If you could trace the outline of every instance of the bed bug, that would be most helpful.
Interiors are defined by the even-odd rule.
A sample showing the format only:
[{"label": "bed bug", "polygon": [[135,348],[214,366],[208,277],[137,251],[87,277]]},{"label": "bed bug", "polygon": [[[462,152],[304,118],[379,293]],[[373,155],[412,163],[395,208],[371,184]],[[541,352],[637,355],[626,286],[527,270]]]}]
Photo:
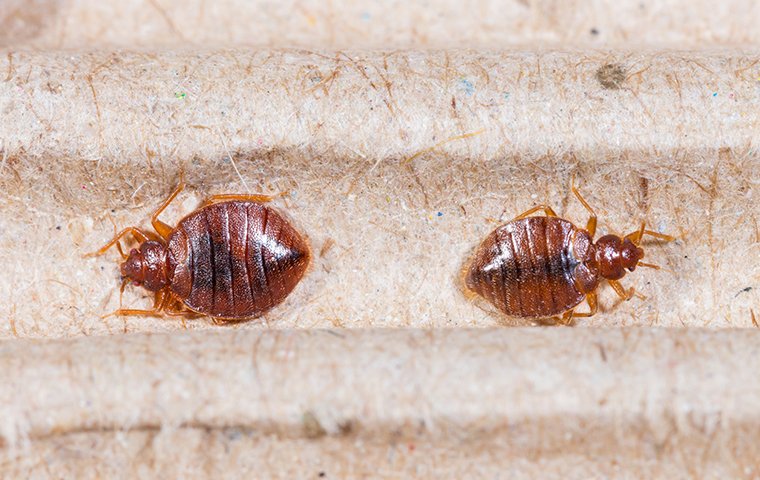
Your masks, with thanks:
[{"label": "bed bug", "polygon": [[[259,316],[284,300],[302,278],[310,260],[310,250],[303,237],[274,209],[266,205],[273,197],[265,195],[247,195],[227,194],[210,196],[198,208],[180,220],[174,229],[157,218],[184,188],[182,182],[153,214],[151,220],[155,233],[132,227],[125,228],[100,249],[90,255],[101,255],[115,244],[124,260],[120,267],[122,278],[121,292],[129,281],[156,294],[152,310],[119,309],[109,315],[152,315],[185,317],[208,316],[218,322],[245,320]],[[122,251],[120,240],[131,234],[140,245],[126,254]]]},{"label": "bed bug", "polygon": [[[644,223],[636,230],[622,237],[607,234],[594,241],[598,216],[573,185],[571,190],[590,215],[585,230],[560,217],[547,205],[537,205],[490,233],[476,251],[473,261],[465,272],[465,284],[468,289],[483,297],[508,316],[537,320],[551,318],[553,323],[572,324],[573,318],[594,316],[598,308],[596,289],[604,279],[622,299],[629,300],[634,294],[634,288],[626,291],[619,281],[629,271],[641,266],[659,269],[657,265],[642,262],[644,251],[640,244],[643,236],[648,235],[661,240],[672,241],[674,237],[645,229]],[[590,311],[578,313],[573,310],[585,299]],[[542,210],[546,216],[530,216]]]}]

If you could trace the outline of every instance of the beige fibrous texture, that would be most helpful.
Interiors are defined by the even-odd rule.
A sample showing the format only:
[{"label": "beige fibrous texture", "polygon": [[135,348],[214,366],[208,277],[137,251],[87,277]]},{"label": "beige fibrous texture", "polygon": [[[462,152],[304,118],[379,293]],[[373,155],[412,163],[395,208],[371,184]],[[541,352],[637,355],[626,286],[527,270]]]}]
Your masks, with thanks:
[{"label": "beige fibrous texture", "polygon": [[[646,242],[647,259],[664,267],[661,271],[639,269],[623,281],[645,296],[620,305],[612,290],[602,287],[602,313],[581,325],[750,326],[759,265],[756,202],[760,88],[758,54],[533,52],[392,52],[384,53],[223,50],[199,53],[8,53],[0,63],[9,80],[0,85],[6,119],[3,151],[4,233],[8,247],[32,254],[7,256],[6,269],[19,281],[2,283],[5,315],[14,321],[0,325],[5,336],[59,336],[183,328],[182,323],[98,316],[119,306],[117,252],[95,259],[81,257],[109,240],[116,226],[142,225],[183,176],[191,186],[162,217],[172,225],[209,194],[228,192],[288,193],[275,203],[308,237],[315,256],[310,273],[284,305],[266,316],[267,322],[244,323],[241,328],[493,326],[505,322],[496,311],[463,295],[460,271],[479,242],[498,225],[538,203],[550,204],[561,215],[583,226],[588,214],[569,192],[573,180],[600,215],[600,232],[629,233],[645,221],[651,229],[679,237],[671,243]],[[129,289],[124,298],[128,305],[149,306],[142,289]],[[190,323],[191,328],[209,327],[204,321]]]},{"label": "beige fibrous texture", "polygon": [[[3,371],[2,438],[6,443],[3,461],[7,475],[31,471],[59,478],[90,477],[94,468],[103,476],[124,475],[124,471],[147,472],[166,478],[226,475],[293,478],[385,476],[419,476],[433,478],[496,477],[508,470],[512,479],[545,476],[541,466],[572,476],[614,476],[627,471],[632,477],[679,476],[729,478],[758,475],[757,412],[760,390],[757,380],[759,331],[734,336],[730,331],[525,329],[366,330],[231,331],[92,338],[33,344],[22,339],[0,352],[1,362],[14,368]],[[8,463],[20,453],[31,449],[46,457],[45,471],[25,460]]]},{"label": "beige fibrous texture", "polygon": [[534,46],[538,43],[583,45],[592,48],[635,45],[666,46],[679,49],[719,45],[756,44],[760,39],[757,23],[760,18],[760,4],[752,0],[709,2],[702,0],[621,0],[613,2],[567,0],[480,0],[473,2],[438,0],[434,2],[393,0],[379,2],[357,1],[285,0],[276,2],[239,0],[216,2],[205,0],[124,0],[117,3],[98,0],[5,0],[0,6],[0,45],[24,44],[42,48],[90,48],[94,45],[107,45],[131,48],[189,48],[236,45],[313,47],[317,45],[330,49],[447,48],[495,49],[509,45]]},{"label": "beige fibrous texture", "polygon": [[[760,314],[760,229],[756,211],[760,166],[760,56],[757,2],[452,2],[260,2],[36,0],[0,3],[0,252],[4,274],[0,283],[0,397],[1,477],[240,478],[450,478],[507,476],[511,478],[755,478],[760,411],[756,325]],[[309,271],[286,301],[259,320],[222,327],[204,319],[184,322],[150,317],[100,317],[120,306],[118,252],[85,259],[124,226],[150,227],[149,216],[183,178],[189,186],[161,217],[172,226],[209,195],[221,193],[282,193],[273,203],[308,239],[313,255]],[[600,312],[571,329],[544,329],[508,319],[464,290],[460,274],[477,245],[497,226],[541,202],[582,227],[589,215],[570,192],[574,183],[599,215],[599,233],[629,234],[641,225],[678,238],[670,243],[646,241],[646,259],[661,270],[639,268],[621,281],[639,295],[623,303],[606,284],[600,288]],[[153,300],[143,289],[127,286],[122,305],[147,309]]]}]

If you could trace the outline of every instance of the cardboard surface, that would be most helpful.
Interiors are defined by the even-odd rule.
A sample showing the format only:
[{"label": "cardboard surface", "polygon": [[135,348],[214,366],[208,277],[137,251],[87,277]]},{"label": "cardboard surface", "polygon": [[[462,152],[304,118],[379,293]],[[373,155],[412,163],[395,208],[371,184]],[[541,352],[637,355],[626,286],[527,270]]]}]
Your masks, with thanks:
[{"label": "cardboard surface", "polygon": [[[620,1],[616,2],[326,2],[11,0],[0,3],[0,295],[0,476],[11,478],[756,478],[760,469],[756,438],[760,430],[757,331],[760,228],[756,216],[760,127],[760,59],[757,2]],[[142,225],[184,174],[190,186],[162,218],[172,225],[210,193],[289,192],[273,203],[310,239],[315,263],[287,301],[260,320],[221,328],[205,320],[183,322],[152,318],[105,318],[119,303],[117,254],[84,260],[120,226]],[[583,226],[587,214],[569,193],[573,178],[600,216],[600,233],[631,231],[645,220],[653,229],[679,236],[675,243],[645,243],[646,260],[663,266],[661,271],[638,269],[623,280],[647,297],[621,304],[607,286],[600,289],[601,311],[574,329],[504,328],[514,323],[462,293],[459,274],[472,251],[493,228],[540,202],[552,205],[559,214]],[[124,305],[140,307],[152,300],[141,289],[127,288]]]},{"label": "cardboard surface", "polygon": [[464,2],[454,0],[412,1],[285,0],[281,1],[257,0],[123,0],[116,2],[97,0],[5,0],[0,6],[0,46],[25,44],[46,49],[90,48],[94,45],[133,49],[215,47],[232,45],[340,49],[449,48],[497,49],[516,44],[532,48],[538,44],[585,45],[592,49],[611,46],[669,46],[676,49],[757,44],[760,39],[757,24],[760,13],[760,4],[752,0],[713,1],[701,0],[621,0],[610,2],[575,0],[480,0]]},{"label": "cardboard surface", "polygon": [[760,332],[692,329],[525,329],[373,330],[230,331],[127,335],[51,342],[14,341],[0,349],[2,365],[1,432],[5,447],[2,474],[36,471],[28,461],[10,461],[21,452],[40,451],[52,476],[77,476],[88,467],[104,476],[156,475],[206,477],[249,475],[312,478],[322,471],[338,477],[494,477],[513,470],[516,477],[530,478],[545,469],[574,477],[602,474],[713,478],[757,475],[760,386],[756,380],[760,361]]},{"label": "cardboard surface", "polygon": [[[94,259],[81,257],[108,241],[116,226],[147,226],[147,219],[184,175],[190,187],[162,217],[171,225],[212,193],[289,192],[274,203],[308,238],[314,253],[313,266],[285,304],[242,328],[497,326],[509,322],[487,305],[466,299],[459,274],[474,249],[491,230],[538,203],[550,204],[562,216],[584,226],[588,214],[569,192],[573,178],[600,216],[599,234],[631,232],[645,220],[652,229],[680,237],[672,243],[645,242],[646,259],[664,267],[660,271],[640,268],[622,280],[645,296],[622,304],[608,286],[601,287],[601,312],[581,326],[634,325],[752,327],[751,310],[758,300],[759,236],[755,209],[760,121],[757,55],[655,52],[648,54],[559,52],[537,53],[416,52],[316,54],[292,51],[220,51],[189,54],[94,53],[90,54],[9,52],[0,63],[9,80],[0,85],[4,122],[0,243],[6,247],[5,268],[17,281],[0,283],[2,335],[55,337],[184,328],[180,322],[151,318],[98,318],[118,307],[118,253]],[[124,305],[144,308],[152,302],[141,288],[128,287]],[[619,65],[626,76],[615,79],[616,69],[599,70],[609,64]],[[207,321],[193,321],[188,328],[209,328]]]}]

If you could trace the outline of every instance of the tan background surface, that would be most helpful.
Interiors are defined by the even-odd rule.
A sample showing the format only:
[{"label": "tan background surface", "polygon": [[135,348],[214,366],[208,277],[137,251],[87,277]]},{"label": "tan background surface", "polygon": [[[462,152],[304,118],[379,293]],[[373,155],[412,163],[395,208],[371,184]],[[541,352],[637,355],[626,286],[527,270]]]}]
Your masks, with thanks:
[{"label": "tan background surface", "polygon": [[[753,2],[516,2],[434,3],[288,2],[1,2],[0,6],[0,253],[5,274],[0,287],[2,477],[296,477],[481,477],[755,478],[760,412],[757,335],[760,228],[756,217],[760,121],[760,50],[757,45],[758,6]],[[82,259],[111,236],[114,226],[141,225],[178,181],[182,171],[191,186],[164,216],[172,224],[209,193],[289,191],[276,205],[307,235],[316,255],[311,270],[286,302],[261,320],[220,329],[203,320],[182,323],[154,318],[98,318],[118,305],[117,255]],[[600,215],[600,233],[631,231],[641,221],[680,238],[669,245],[646,244],[647,258],[664,270],[637,270],[623,280],[647,297],[620,304],[607,286],[601,289],[602,312],[573,329],[513,328],[487,305],[465,299],[457,275],[470,253],[492,228],[541,201],[581,225],[587,216],[568,191],[573,178]],[[127,289],[125,305],[146,306],[150,300],[140,289]]]},{"label": "tan background surface", "polygon": [[[321,470],[329,477],[402,476],[461,478],[465,476],[525,478],[540,476],[641,476],[752,478],[758,474],[757,416],[760,331],[736,335],[729,331],[534,329],[391,330],[204,332],[180,335],[132,335],[39,344],[22,339],[0,351],[0,360],[10,368],[2,371],[2,438],[11,445],[2,452],[6,473],[32,471],[42,476],[85,478],[158,474],[167,477],[234,475],[292,478],[317,478]],[[43,466],[12,458],[32,449],[45,459]]]},{"label": "tan background surface", "polygon": [[[182,169],[193,187],[165,217],[171,224],[194,208],[205,195],[224,192],[290,192],[279,205],[308,236],[316,255],[312,270],[284,306],[267,314],[268,328],[352,326],[490,326],[505,321],[489,307],[465,299],[458,274],[470,253],[491,229],[537,203],[546,202],[581,226],[587,214],[568,192],[573,175],[601,216],[601,232],[629,232],[644,219],[656,230],[681,237],[670,245],[647,244],[648,259],[665,267],[663,271],[637,270],[623,281],[647,296],[619,306],[611,290],[602,286],[602,313],[581,325],[752,326],[750,309],[757,301],[758,249],[756,132],[760,131],[760,66],[757,54],[518,52],[339,53],[332,55],[287,51],[252,52],[237,50],[198,54],[10,53],[0,67],[11,78],[0,86],[8,122],[5,127],[3,231],[9,247],[32,253],[8,256],[6,266],[19,281],[2,284],[5,314],[12,322],[1,326],[6,336],[55,336],[179,328],[182,324],[154,319],[100,319],[99,314],[118,308],[117,252],[98,259],[81,258],[111,237],[114,226],[141,225],[178,181]],[[600,66],[616,64],[627,72],[620,88],[605,88],[596,76]],[[127,305],[145,305],[140,288],[128,290]],[[249,322],[241,328],[258,328],[263,322]]]},{"label": "tan background surface", "polygon": [[453,0],[417,1],[286,0],[282,1],[258,0],[124,0],[117,2],[94,0],[5,0],[0,7],[0,42],[7,45],[28,44],[44,48],[92,48],[95,44],[133,48],[178,47],[183,48],[238,45],[273,47],[288,46],[337,49],[450,48],[503,48],[511,43],[533,48],[537,44],[582,44],[592,48],[615,46],[666,46],[679,49],[721,45],[756,44],[760,39],[757,24],[760,19],[760,4],[752,0],[737,0],[714,2],[702,0],[619,0],[614,2],[573,0],[481,0],[466,2]]}]

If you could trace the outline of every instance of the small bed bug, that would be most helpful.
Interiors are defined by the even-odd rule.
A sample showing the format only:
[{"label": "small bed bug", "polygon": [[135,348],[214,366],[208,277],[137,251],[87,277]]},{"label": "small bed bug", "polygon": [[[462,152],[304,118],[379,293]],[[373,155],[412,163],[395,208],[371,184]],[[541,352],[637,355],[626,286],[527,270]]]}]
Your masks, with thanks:
[{"label": "small bed bug", "polygon": [[[551,208],[545,205],[538,205],[493,231],[478,248],[464,278],[466,287],[487,300],[508,316],[536,320],[550,318],[556,323],[571,325],[574,318],[593,316],[598,308],[596,289],[604,278],[621,298],[628,300],[635,294],[632,287],[627,293],[619,281],[627,271],[633,271],[638,265],[653,268],[660,267],[641,261],[645,254],[640,245],[643,236],[647,235],[666,241],[673,241],[674,237],[647,230],[644,223],[635,231],[624,236],[604,235],[594,242],[597,220],[595,212],[573,185],[572,192],[590,214],[585,230],[577,227],[571,222],[557,216]],[[585,299],[589,307],[589,312],[575,313],[574,309]],[[530,216],[537,211],[543,211],[546,216]]]},{"label": "small bed bug", "polygon": [[[198,209],[185,216],[174,229],[157,218],[184,188],[182,182],[150,218],[155,234],[132,227],[125,228],[91,256],[101,255],[115,244],[124,261],[119,268],[123,278],[121,292],[129,281],[155,293],[153,310],[119,309],[110,315],[153,315],[186,317],[208,316],[219,322],[244,320],[259,316],[284,300],[302,278],[310,260],[310,250],[302,236],[275,210],[264,204],[272,200],[272,196],[227,194],[210,196]],[[119,240],[130,234],[140,243],[139,248],[124,254]]]}]

